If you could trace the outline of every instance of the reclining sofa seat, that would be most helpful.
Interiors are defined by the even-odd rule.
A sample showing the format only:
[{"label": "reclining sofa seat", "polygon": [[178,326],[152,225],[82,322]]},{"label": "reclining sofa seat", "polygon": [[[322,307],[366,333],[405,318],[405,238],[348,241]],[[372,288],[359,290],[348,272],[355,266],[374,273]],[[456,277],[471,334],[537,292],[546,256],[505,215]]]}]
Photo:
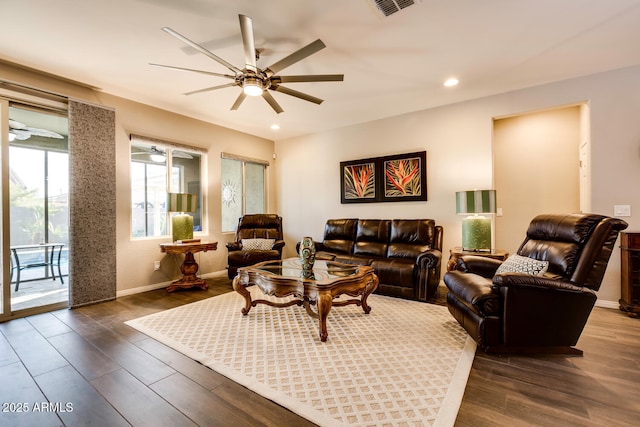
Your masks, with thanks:
[{"label": "reclining sofa seat", "polygon": [[454,270],[445,274],[444,280],[448,289],[447,304],[450,312],[484,351],[499,353],[554,353],[583,354],[575,347],[597,298],[595,293],[600,288],[607,265],[619,232],[627,227],[627,223],[619,219],[593,214],[572,214],[568,215],[539,215],[532,220],[528,228],[525,239],[517,251],[517,255],[548,262],[548,269],[542,276],[511,272],[495,274],[502,261],[476,256],[464,256],[458,259]]},{"label": "reclining sofa seat", "polygon": [[439,283],[442,245],[442,226],[436,226],[433,219],[407,220],[398,219],[390,220],[349,218],[349,219],[329,219],[325,226],[323,242],[316,243],[316,259],[334,260],[338,262],[372,266],[380,282],[376,293],[392,296],[425,301],[433,296]]}]

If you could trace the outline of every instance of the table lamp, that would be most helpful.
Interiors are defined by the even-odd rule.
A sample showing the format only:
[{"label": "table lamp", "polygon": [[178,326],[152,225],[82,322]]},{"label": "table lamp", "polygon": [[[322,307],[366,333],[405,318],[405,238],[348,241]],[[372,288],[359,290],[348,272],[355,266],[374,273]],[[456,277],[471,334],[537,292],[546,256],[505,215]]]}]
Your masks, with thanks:
[{"label": "table lamp", "polygon": [[168,212],[178,212],[178,214],[172,216],[172,229],[173,241],[193,239],[193,217],[185,212],[195,212],[197,209],[197,195],[184,193],[168,193],[168,197],[167,208]]},{"label": "table lamp", "polygon": [[488,214],[496,212],[496,190],[474,190],[472,191],[466,191],[456,192],[456,214],[472,214],[462,220],[462,244],[463,250],[476,251],[491,251],[491,219],[478,214]]}]

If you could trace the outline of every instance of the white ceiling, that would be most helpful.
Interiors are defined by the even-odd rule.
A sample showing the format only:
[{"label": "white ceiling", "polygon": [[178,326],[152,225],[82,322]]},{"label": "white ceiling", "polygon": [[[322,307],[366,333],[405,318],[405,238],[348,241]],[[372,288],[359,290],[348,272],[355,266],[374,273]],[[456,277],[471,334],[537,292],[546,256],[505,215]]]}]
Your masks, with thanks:
[{"label": "white ceiling", "polygon": [[[105,92],[273,140],[326,130],[587,74],[640,64],[640,0],[416,0],[416,4],[385,18],[373,6],[371,0],[55,0],[1,0],[0,59],[41,70],[98,88]],[[186,96],[182,93],[229,82],[218,77],[152,67],[149,62],[228,73],[224,67],[160,30],[166,25],[240,68],[245,68],[237,14],[244,14],[252,18],[257,48],[263,50],[258,66],[263,68],[319,38],[328,46],[278,74],[345,74],[344,82],[292,83],[284,85],[326,100],[320,106],[281,93],[271,92],[285,112],[277,115],[262,98],[247,98],[238,111],[229,111],[241,88],[233,87]],[[444,88],[442,82],[453,75],[461,81],[456,88]],[[274,122],[282,126],[278,132],[269,128]]]}]

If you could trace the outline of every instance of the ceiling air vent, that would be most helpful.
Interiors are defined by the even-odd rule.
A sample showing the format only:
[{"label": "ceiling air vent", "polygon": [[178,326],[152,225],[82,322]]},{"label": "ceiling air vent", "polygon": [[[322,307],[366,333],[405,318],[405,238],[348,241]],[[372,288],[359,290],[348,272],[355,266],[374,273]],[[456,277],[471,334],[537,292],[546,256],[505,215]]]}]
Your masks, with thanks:
[{"label": "ceiling air vent", "polygon": [[376,7],[385,17],[395,13],[411,5],[415,4],[415,0],[372,0]]}]

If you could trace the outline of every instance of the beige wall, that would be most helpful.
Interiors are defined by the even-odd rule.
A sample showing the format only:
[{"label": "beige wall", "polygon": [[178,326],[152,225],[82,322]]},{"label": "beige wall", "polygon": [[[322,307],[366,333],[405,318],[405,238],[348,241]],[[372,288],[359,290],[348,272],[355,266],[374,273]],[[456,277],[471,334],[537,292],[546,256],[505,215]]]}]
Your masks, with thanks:
[{"label": "beige wall", "polygon": [[[327,132],[276,142],[278,172],[277,192],[281,195],[278,210],[283,217],[287,242],[285,255],[293,255],[296,240],[307,234],[320,239],[326,219],[339,217],[384,218],[433,218],[444,227],[445,259],[450,248],[461,243],[461,220],[455,213],[455,192],[471,188],[489,188],[493,183],[492,160],[492,122],[494,118],[588,102],[590,111],[591,165],[591,211],[612,216],[614,204],[631,204],[633,213],[640,208],[640,124],[637,118],[640,105],[640,66],[579,78],[418,112]],[[339,161],[407,152],[427,150],[429,200],[425,202],[361,204],[340,205],[339,193]],[[615,250],[598,297],[602,303],[616,307],[620,291],[620,257]],[[640,213],[626,219],[632,229],[640,227]]]},{"label": "beige wall", "polygon": [[[286,241],[285,256],[294,255],[296,242],[305,235],[321,238],[325,219],[341,217],[382,218],[433,218],[444,227],[445,259],[449,249],[461,242],[460,218],[455,215],[455,192],[471,188],[489,188],[493,183],[492,160],[492,122],[493,118],[588,102],[590,111],[591,165],[590,187],[592,212],[613,215],[613,204],[630,204],[633,213],[639,208],[640,194],[640,124],[636,117],[640,109],[640,66],[579,78],[390,118],[322,133],[275,142],[276,160],[272,160],[273,142],[100,93],[67,81],[45,77],[0,63],[3,78],[96,103],[103,103],[116,109],[117,154],[118,291],[122,293],[171,280],[172,273],[152,273],[152,262],[160,257],[157,244],[168,239],[131,242],[129,236],[129,208],[128,133],[133,132],[208,148],[208,195],[209,231],[205,238],[221,242],[218,251],[202,255],[200,260],[203,273],[219,271],[227,264],[224,242],[231,238],[219,232],[220,198],[219,174],[220,152],[229,152],[270,161],[269,210],[283,215]],[[339,161],[421,150],[427,151],[429,201],[340,205],[339,180]],[[598,298],[615,304],[619,297],[619,252],[615,251]],[[640,213],[625,219],[631,224],[630,231],[640,227]]]},{"label": "beige wall", "polygon": [[[167,256],[160,253],[158,243],[170,242],[171,237],[131,240],[129,157],[129,134],[133,133],[204,148],[208,150],[206,169],[208,178],[206,207],[208,222],[206,233],[194,236],[209,241],[218,241],[218,251],[197,254],[201,274],[220,272],[226,268],[227,254],[225,243],[232,239],[233,235],[221,233],[220,226],[221,205],[220,182],[220,154],[224,152],[270,161],[268,186],[269,190],[268,204],[272,212],[278,202],[274,191],[276,170],[272,158],[274,147],[273,141],[256,137],[106,94],[68,82],[0,63],[0,74],[4,79],[114,108],[116,112],[116,150],[117,176],[116,180],[117,200],[116,206],[117,218],[117,292],[121,295],[163,285],[178,278],[180,274],[171,255]],[[153,272],[154,260],[162,260],[160,271]]]},{"label": "beige wall", "polygon": [[522,242],[530,220],[535,215],[546,213],[565,213],[580,212],[579,162],[580,122],[580,106],[569,107],[499,119],[494,121],[493,149],[494,155],[494,187],[497,191],[498,205],[502,214],[495,217],[495,247],[514,254]]}]

